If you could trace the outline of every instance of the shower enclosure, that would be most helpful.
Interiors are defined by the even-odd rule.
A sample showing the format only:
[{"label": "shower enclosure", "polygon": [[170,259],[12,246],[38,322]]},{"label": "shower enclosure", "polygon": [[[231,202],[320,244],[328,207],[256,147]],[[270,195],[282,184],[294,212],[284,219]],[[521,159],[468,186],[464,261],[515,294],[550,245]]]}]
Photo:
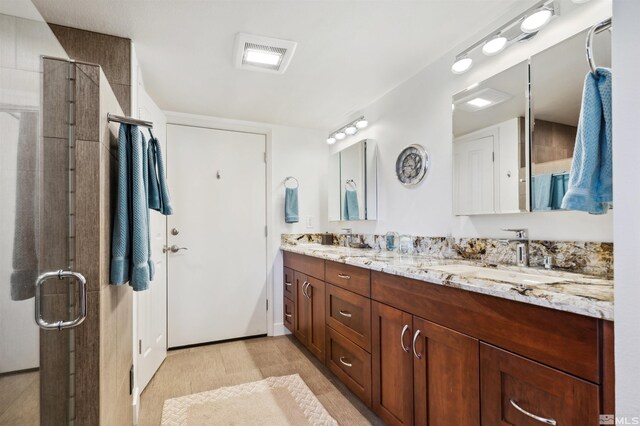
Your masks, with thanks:
[{"label": "shower enclosure", "polygon": [[0,371],[0,425],[51,425],[74,424],[76,412],[75,395],[76,325],[82,322],[86,310],[86,294],[82,276],[74,273],[75,247],[75,151],[74,114],[76,65],[68,57],[47,25],[30,2],[16,1],[9,10],[0,9],[0,233]]}]

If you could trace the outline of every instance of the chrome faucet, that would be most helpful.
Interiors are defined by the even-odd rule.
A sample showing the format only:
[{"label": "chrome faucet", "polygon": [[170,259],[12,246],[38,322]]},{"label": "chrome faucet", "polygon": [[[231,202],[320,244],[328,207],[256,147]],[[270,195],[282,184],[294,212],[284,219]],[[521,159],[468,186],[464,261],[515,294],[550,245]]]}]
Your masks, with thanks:
[{"label": "chrome faucet", "polygon": [[349,247],[351,246],[353,234],[352,233],[352,228],[344,228],[341,230],[345,231],[346,240],[345,241],[345,247]]},{"label": "chrome faucet", "polygon": [[529,266],[529,248],[528,229],[503,229],[503,231],[514,232],[516,235],[516,239],[510,240],[506,240],[507,242],[516,241],[516,262],[517,266]]}]

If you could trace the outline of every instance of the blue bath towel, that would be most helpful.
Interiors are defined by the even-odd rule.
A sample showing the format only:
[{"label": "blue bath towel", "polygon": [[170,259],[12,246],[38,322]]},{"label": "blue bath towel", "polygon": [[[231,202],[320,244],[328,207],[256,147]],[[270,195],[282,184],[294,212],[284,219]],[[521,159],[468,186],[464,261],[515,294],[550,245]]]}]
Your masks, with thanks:
[{"label": "blue bath towel", "polygon": [[568,189],[569,177],[569,173],[561,173],[555,174],[555,172],[552,176],[551,185],[550,208],[553,210],[558,210],[562,209],[561,205],[563,198],[566,193]]},{"label": "blue bath towel", "polygon": [[153,277],[153,264],[150,258],[149,214],[148,205],[148,163],[147,144],[137,127],[127,124],[122,124],[119,131],[118,150],[118,169],[117,198],[112,237],[112,255],[110,273],[110,282],[117,285],[124,284],[128,281],[135,291],[148,289],[149,282]]},{"label": "blue bath towel", "polygon": [[569,188],[562,201],[562,209],[586,211],[595,214],[602,214],[606,213],[612,200],[612,122],[611,100],[612,80],[611,70],[604,68],[597,68],[595,75],[589,72],[585,79],[581,113],[578,128],[571,171],[569,181]]},{"label": "blue bath towel", "polygon": [[552,178],[552,174],[545,174],[541,175],[532,176],[532,211],[543,211],[551,209],[551,196]]},{"label": "blue bath towel", "polygon": [[298,188],[286,188],[285,195],[285,223],[296,223],[299,221],[298,202]]},{"label": "blue bath towel", "polygon": [[359,220],[359,207],[358,202],[357,191],[349,190],[345,190],[345,196],[343,212],[343,220]]},{"label": "blue bath towel", "polygon": [[164,215],[171,215],[173,212],[169,197],[168,186],[166,182],[163,159],[160,144],[156,138],[151,135],[148,148],[148,179],[149,189],[148,193],[149,207],[159,212]]}]

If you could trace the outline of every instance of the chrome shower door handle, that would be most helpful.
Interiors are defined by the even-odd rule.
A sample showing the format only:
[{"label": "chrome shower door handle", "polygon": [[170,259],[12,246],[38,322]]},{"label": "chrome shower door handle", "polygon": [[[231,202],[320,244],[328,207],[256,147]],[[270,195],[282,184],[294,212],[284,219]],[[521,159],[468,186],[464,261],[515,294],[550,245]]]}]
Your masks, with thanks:
[{"label": "chrome shower door handle", "polygon": [[[60,270],[56,272],[50,272],[44,273],[37,278],[35,286],[35,320],[40,328],[48,330],[54,329],[61,330],[75,327],[82,323],[85,319],[87,314],[87,301],[86,280],[84,276],[77,272]],[[51,322],[44,319],[42,311],[41,288],[46,281],[55,278],[61,280],[67,278],[73,278],[80,283],[80,298],[79,313],[77,317],[71,320],[62,320]]]}]

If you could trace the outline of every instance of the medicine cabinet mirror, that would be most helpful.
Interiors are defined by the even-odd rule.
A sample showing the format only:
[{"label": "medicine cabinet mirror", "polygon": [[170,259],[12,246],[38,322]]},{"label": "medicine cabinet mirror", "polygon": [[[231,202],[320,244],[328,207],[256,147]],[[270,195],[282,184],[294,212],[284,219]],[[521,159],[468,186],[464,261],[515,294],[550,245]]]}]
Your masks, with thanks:
[{"label": "medicine cabinet mirror", "polygon": [[328,197],[329,221],[377,220],[377,148],[374,140],[366,139],[358,142],[330,156],[328,183]]}]

